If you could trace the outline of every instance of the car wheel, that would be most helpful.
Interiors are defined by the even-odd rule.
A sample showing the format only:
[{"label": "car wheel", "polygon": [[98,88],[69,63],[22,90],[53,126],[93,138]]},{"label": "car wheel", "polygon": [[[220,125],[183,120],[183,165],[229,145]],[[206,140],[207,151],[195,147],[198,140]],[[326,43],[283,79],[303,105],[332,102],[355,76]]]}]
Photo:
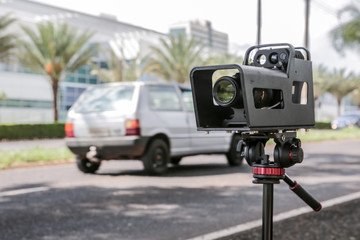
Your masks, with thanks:
[{"label": "car wheel", "polygon": [[172,157],[170,160],[170,162],[174,165],[179,165],[179,164],[182,159],[182,157]]},{"label": "car wheel", "polygon": [[150,144],[142,158],[143,165],[146,172],[151,175],[159,175],[165,173],[167,169],[167,165],[169,161],[169,149],[167,144],[161,139],[154,139]]},{"label": "car wheel", "polygon": [[234,135],[232,139],[229,151],[226,155],[228,163],[231,166],[241,166],[244,158],[241,154],[241,152],[237,152],[236,150],[238,142],[242,139],[241,138],[239,135]]},{"label": "car wheel", "polygon": [[90,173],[92,174],[96,172],[99,168],[101,163],[92,162],[88,159],[84,157],[85,158],[77,157],[76,156],[76,161],[78,169],[83,172],[86,173]]}]

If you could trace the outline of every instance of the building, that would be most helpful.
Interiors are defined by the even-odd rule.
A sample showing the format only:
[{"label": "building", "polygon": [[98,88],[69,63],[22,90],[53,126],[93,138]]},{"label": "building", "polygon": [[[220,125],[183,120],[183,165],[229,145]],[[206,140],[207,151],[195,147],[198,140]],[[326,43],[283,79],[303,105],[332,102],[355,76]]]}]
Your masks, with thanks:
[{"label": "building", "polygon": [[[148,29],[118,21],[114,16],[104,14],[96,16],[48,5],[42,3],[24,0],[0,0],[0,15],[11,12],[13,17],[18,19],[17,24],[11,26],[11,31],[21,37],[22,31],[19,26],[20,24],[35,27],[36,23],[49,21],[58,22],[56,21],[66,22],[77,28],[81,31],[87,29],[95,32],[90,44],[98,43],[107,48],[111,48],[117,54],[121,49],[126,60],[131,60],[139,53],[146,54],[149,48],[149,45],[156,44],[160,38],[166,37],[167,35]],[[47,76],[32,73],[18,65],[10,64],[0,63],[0,94],[5,94],[6,98],[0,100],[0,123],[24,123],[53,122],[53,114],[51,86]],[[92,69],[89,65],[85,65],[73,73],[67,73],[62,80],[59,90],[58,97],[59,120],[64,122],[67,111],[82,92],[89,86],[99,83],[99,79],[95,76],[90,74]],[[98,56],[94,61],[101,66],[107,66],[104,57]],[[147,80],[150,76],[144,76],[142,80]]]},{"label": "building", "polygon": [[170,27],[170,35],[175,36],[180,35],[184,35],[192,37],[201,41],[212,50],[223,52],[228,52],[228,48],[229,42],[227,34],[214,30],[210,21],[200,21],[198,20],[196,21],[183,22],[174,24]]}]

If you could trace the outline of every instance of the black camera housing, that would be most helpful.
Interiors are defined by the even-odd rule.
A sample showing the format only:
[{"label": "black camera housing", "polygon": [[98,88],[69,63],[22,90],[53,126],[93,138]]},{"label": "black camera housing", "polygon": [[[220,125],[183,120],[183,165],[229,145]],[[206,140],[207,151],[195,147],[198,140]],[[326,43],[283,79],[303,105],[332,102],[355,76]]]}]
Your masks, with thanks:
[{"label": "black camera housing", "polygon": [[[310,53],[304,48],[295,48],[289,44],[284,43],[253,46],[246,51],[243,64],[240,66],[236,64],[194,67],[190,74],[196,118],[198,130],[209,131],[215,130],[228,131],[254,131],[277,132],[281,130],[294,130],[303,128],[307,129],[315,126],[312,69],[312,63],[310,59]],[[227,104],[221,104],[218,99],[214,99],[219,88],[214,89],[213,74],[220,70],[235,70],[236,74],[232,76],[222,76],[225,80],[234,83],[230,87],[235,95]]]}]

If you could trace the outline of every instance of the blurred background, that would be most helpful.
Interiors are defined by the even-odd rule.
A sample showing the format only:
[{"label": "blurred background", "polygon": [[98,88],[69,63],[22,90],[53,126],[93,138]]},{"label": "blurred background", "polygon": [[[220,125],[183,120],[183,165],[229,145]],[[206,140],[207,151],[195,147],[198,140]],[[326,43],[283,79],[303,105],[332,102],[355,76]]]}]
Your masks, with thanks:
[{"label": "blurred background", "polygon": [[[104,0],[81,1],[67,0],[0,0],[0,235],[2,239],[182,239],[194,237],[257,220],[261,213],[261,192],[258,185],[253,185],[250,167],[245,164],[237,168],[225,166],[226,156],[202,155],[187,157],[178,165],[180,158],[162,177],[150,177],[145,174],[139,161],[112,161],[102,165],[96,175],[82,174],[74,168],[75,156],[65,145],[65,130],[73,133],[73,125],[65,124],[67,112],[87,87],[109,82],[136,81],[166,81],[189,85],[189,72],[194,66],[205,65],[242,63],[245,52],[251,45],[288,42],[296,47],[304,46],[310,50],[313,68],[316,126],[310,132],[298,131],[306,153],[303,167],[288,170],[294,176],[327,207],[346,201],[358,200],[323,211],[315,221],[314,215],[295,219],[294,224],[279,222],[277,239],[306,239],[317,234],[313,239],[355,239],[359,234],[359,194],[360,92],[359,49],[360,43],[360,2],[356,0],[233,0],[217,1],[211,0],[153,1],[137,0],[126,1]],[[304,203],[286,189],[276,187],[275,214],[297,210]],[[99,136],[94,135],[97,144],[101,144]],[[293,232],[286,234],[283,228],[289,228]],[[209,137],[200,142],[205,146]]]},{"label": "blurred background", "polygon": [[[297,46],[306,46],[312,54],[314,74],[317,121],[330,121],[343,113],[357,111],[360,100],[359,90],[360,80],[358,65],[360,10],[358,1],[315,0],[233,1],[190,1],[172,2],[163,0],[147,1],[136,0],[132,1],[92,1],[87,3],[67,0],[40,0],[36,1],[20,0],[0,0],[0,37],[1,41],[0,78],[0,123],[39,123],[64,122],[67,111],[86,88],[92,85],[110,81],[148,81],[161,78],[165,81],[189,82],[188,76],[191,68],[197,65],[234,63],[241,64],[243,55],[248,47],[258,44],[287,42]],[[71,48],[57,49],[53,45],[54,41],[71,42]]]}]

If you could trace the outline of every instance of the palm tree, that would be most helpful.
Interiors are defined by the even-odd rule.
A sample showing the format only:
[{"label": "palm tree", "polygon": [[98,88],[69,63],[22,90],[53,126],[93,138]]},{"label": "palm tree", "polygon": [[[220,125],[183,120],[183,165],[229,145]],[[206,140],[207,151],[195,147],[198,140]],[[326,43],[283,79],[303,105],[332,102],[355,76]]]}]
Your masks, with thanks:
[{"label": "palm tree", "polygon": [[360,109],[360,76],[358,75],[354,77],[354,81],[356,86],[357,86],[355,90],[349,95],[351,100],[355,103],[358,109]]},{"label": "palm tree", "polygon": [[[204,65],[215,65],[232,64],[236,64],[241,65],[243,61],[243,58],[239,56],[233,54],[222,52],[214,52],[216,53],[212,53],[204,62]],[[213,80],[215,80],[225,75],[233,75],[235,74],[239,71],[235,69],[228,69],[226,70],[219,70],[215,72],[213,76]]]},{"label": "palm tree", "polygon": [[161,42],[160,46],[152,46],[150,55],[147,56],[144,61],[145,65],[144,72],[148,73],[152,73],[161,77],[168,81],[174,80],[180,83],[184,83],[189,81],[189,74],[192,68],[201,63],[201,55],[204,48],[200,43],[193,38],[189,39],[182,35],[179,35],[175,37],[171,35],[169,41],[162,39],[159,41]]},{"label": "palm tree", "polygon": [[335,69],[334,69],[332,73],[328,74],[326,85],[326,91],[333,95],[337,100],[338,110],[338,116],[340,115],[341,111],[341,103],[342,99],[357,88],[355,80],[353,73],[346,73],[346,71],[344,68],[339,70]]},{"label": "palm tree", "polygon": [[19,42],[20,46],[20,50],[18,53],[18,57],[21,63],[27,68],[32,71],[48,75],[51,83],[53,96],[54,122],[58,121],[57,102],[57,98],[58,88],[64,72],[73,72],[88,62],[91,58],[97,54],[98,45],[86,45],[95,32],[83,31],[82,33],[78,33],[77,29],[65,23],[54,24],[50,22],[37,24],[36,31],[26,26],[21,26],[22,29],[26,34],[30,41],[23,40]]},{"label": "palm tree", "polygon": [[10,13],[9,13],[2,16],[0,16],[0,61],[4,61],[5,59],[11,55],[11,50],[15,48],[15,35],[10,33],[5,33],[5,32],[10,25],[16,21],[16,19],[11,17]]},{"label": "palm tree", "polygon": [[236,64],[241,65],[243,61],[243,58],[239,56],[233,54],[227,53],[213,53],[205,62],[206,65],[213,65],[232,64]]},{"label": "palm tree", "polygon": [[313,73],[313,89],[315,108],[315,113],[317,113],[317,111],[320,107],[321,106],[321,102],[319,100],[317,103],[318,98],[323,95],[326,91],[326,83],[328,72],[327,68],[326,67],[322,65],[319,65],[315,67]]},{"label": "palm tree", "polygon": [[101,81],[106,82],[113,82],[132,81],[136,81],[141,75],[139,63],[139,56],[137,56],[133,59],[129,60],[124,60],[124,54],[122,50],[120,51],[122,56],[118,57],[112,49],[107,52],[103,51],[106,59],[107,68],[101,68],[95,64],[90,64],[93,68],[91,74],[96,75],[100,78]]},{"label": "palm tree", "polygon": [[[16,46],[15,40],[16,36],[14,34],[10,33],[5,33],[10,25],[16,21],[16,19],[11,17],[11,13],[8,13],[0,17],[0,62],[7,61],[10,55],[11,56],[12,55],[12,51]],[[0,93],[0,100],[4,99],[6,97],[5,93]]]},{"label": "palm tree", "polygon": [[329,33],[332,38],[333,44],[338,51],[342,51],[345,47],[351,49],[355,47],[359,48],[360,44],[360,9],[356,6],[354,4],[350,4],[340,10],[338,13],[339,19],[345,14],[350,15],[352,19],[345,22],[341,24],[335,28]]},{"label": "palm tree", "polygon": [[313,72],[314,98],[315,101],[326,92],[326,88],[328,71],[326,67],[323,65],[319,65],[315,67]]},{"label": "palm tree", "polygon": [[355,89],[350,95],[351,100],[355,103],[358,109],[360,108],[360,91],[357,89]]}]

